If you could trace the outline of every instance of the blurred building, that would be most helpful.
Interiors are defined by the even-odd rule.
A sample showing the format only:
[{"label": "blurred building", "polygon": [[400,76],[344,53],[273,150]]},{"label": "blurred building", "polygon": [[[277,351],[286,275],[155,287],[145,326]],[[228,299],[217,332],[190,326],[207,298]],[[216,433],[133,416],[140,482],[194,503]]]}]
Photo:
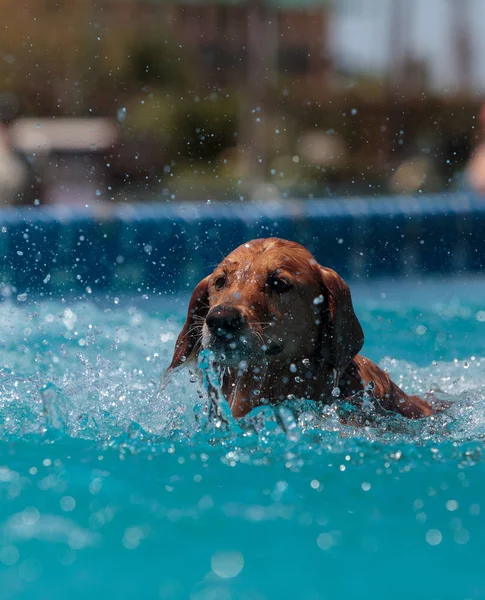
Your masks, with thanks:
[{"label": "blurred building", "polygon": [[[9,17],[3,32],[0,59],[0,92],[16,110],[0,108],[0,119],[6,122],[18,118],[105,118],[118,121],[120,134],[115,147],[108,145],[96,154],[96,162],[110,171],[109,200],[164,196],[171,197],[241,197],[240,180],[270,180],[277,193],[362,193],[385,188],[393,173],[402,164],[404,174],[413,162],[438,168],[438,177],[414,177],[424,191],[452,183],[452,171],[460,169],[475,141],[473,117],[481,101],[476,92],[485,88],[485,63],[481,59],[485,46],[485,17],[479,0],[82,0],[31,0],[19,6],[14,0],[0,0],[0,7]],[[48,179],[63,178],[61,190],[68,186],[58,164],[54,162]],[[46,178],[36,174],[36,181],[43,185]],[[30,156],[36,169],[40,158]],[[427,161],[418,160],[424,152]]]},{"label": "blurred building", "polygon": [[[274,0],[105,0],[103,7],[103,20],[122,26],[149,30],[154,23],[163,21],[182,48],[196,51],[200,60],[198,64],[200,78],[213,83],[229,84],[246,76],[249,69],[254,68],[251,53],[259,54],[266,62],[264,67],[274,72],[307,79],[324,76],[329,62],[329,42],[330,2],[323,0],[286,0],[282,2]],[[148,48],[141,51],[139,59],[143,69],[146,63],[153,62]]]},{"label": "blurred building", "polygon": [[[409,65],[414,65],[413,77],[417,77],[422,89],[444,95],[455,93],[473,93],[485,91],[485,62],[483,58],[485,51],[485,14],[483,0],[335,0],[332,15],[330,48],[337,68],[343,71],[371,75],[403,83],[408,81]],[[420,80],[419,71],[424,75]]]},{"label": "blurred building", "polygon": [[329,14],[327,2],[306,0],[288,0],[282,4],[273,0],[223,1],[212,0],[196,3],[185,0],[172,7],[174,28],[185,45],[197,47],[203,59],[204,67],[217,79],[231,80],[245,75],[251,66],[251,52],[261,55],[269,54],[267,67],[281,73],[302,78],[321,78],[327,65],[328,53],[328,30]]}]

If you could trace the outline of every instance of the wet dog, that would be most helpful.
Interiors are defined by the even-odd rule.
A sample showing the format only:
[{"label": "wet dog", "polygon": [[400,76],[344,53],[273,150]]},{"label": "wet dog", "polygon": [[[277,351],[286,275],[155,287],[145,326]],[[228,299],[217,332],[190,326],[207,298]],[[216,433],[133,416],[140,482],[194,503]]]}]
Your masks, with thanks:
[{"label": "wet dog", "polygon": [[331,403],[348,401],[353,402],[366,392],[381,410],[394,412],[413,420],[432,415],[437,410],[425,399],[407,394],[392,381],[387,373],[359,353],[364,341],[364,334],[354,311],[349,287],[335,271],[319,265],[309,251],[297,243],[277,238],[251,240],[231,252],[214,271],[197,285],[190,300],[186,322],[177,340],[169,372],[185,365],[195,365],[200,349],[210,349],[214,354],[214,360],[221,373],[222,390],[234,417],[242,417],[261,404],[278,404],[290,397]]}]

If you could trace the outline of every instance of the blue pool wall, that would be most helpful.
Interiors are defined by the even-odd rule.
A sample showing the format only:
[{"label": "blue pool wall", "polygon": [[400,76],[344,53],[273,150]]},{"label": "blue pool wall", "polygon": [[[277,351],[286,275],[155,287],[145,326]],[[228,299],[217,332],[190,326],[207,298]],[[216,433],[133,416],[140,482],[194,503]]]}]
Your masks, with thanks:
[{"label": "blue pool wall", "polygon": [[191,202],[109,205],[97,205],[75,208],[64,206],[7,208],[0,211],[0,281],[18,293],[46,293],[116,290],[158,293],[178,293],[187,291],[219,262],[222,256],[241,243],[254,238],[276,236],[298,241],[310,249],[320,263],[333,268],[348,279],[393,276],[452,274],[483,271],[485,267],[485,198],[467,193],[369,198],[321,199],[252,203],[195,203]]}]

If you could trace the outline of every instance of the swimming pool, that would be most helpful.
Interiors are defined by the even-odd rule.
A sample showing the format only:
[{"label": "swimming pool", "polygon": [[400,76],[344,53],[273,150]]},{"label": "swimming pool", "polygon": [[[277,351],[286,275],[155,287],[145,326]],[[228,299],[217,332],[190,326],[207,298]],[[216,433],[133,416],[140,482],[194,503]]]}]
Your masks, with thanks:
[{"label": "swimming pool", "polygon": [[389,368],[396,382],[415,393],[434,387],[452,395],[456,403],[447,416],[412,424],[397,418],[382,429],[355,429],[341,425],[332,414],[323,414],[314,406],[283,408],[284,430],[270,408],[255,413],[243,429],[234,424],[229,431],[217,432],[194,420],[194,408],[203,406],[189,375],[180,373],[163,393],[159,391],[160,374],[167,365],[186,310],[187,295],[138,294],[48,298],[5,290],[0,309],[0,496],[0,586],[2,598],[179,598],[204,599],[343,598],[423,598],[452,600],[485,597],[485,577],[483,573],[485,468],[483,459],[485,363],[482,341],[485,327],[485,278],[453,278],[442,280],[374,280],[351,284],[356,310],[367,335],[363,353]]}]

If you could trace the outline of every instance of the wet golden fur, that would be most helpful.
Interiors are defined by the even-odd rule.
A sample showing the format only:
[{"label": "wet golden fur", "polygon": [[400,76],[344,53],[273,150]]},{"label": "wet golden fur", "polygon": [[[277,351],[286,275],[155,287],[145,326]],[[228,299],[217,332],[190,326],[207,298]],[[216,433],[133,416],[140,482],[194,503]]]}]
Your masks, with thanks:
[{"label": "wet golden fur", "polygon": [[169,372],[183,365],[194,364],[201,347],[212,349],[223,376],[221,387],[235,417],[241,417],[262,403],[278,404],[289,397],[306,398],[327,403],[336,402],[332,392],[338,385],[341,400],[351,399],[367,388],[373,388],[373,395],[380,408],[398,413],[412,419],[430,416],[435,410],[423,398],[408,395],[391,380],[388,374],[368,359],[359,354],[364,340],[362,329],[354,312],[349,287],[336,272],[318,264],[310,252],[297,243],[275,238],[252,240],[231,252],[214,271],[197,285],[190,301],[186,322],[178,338]]}]

